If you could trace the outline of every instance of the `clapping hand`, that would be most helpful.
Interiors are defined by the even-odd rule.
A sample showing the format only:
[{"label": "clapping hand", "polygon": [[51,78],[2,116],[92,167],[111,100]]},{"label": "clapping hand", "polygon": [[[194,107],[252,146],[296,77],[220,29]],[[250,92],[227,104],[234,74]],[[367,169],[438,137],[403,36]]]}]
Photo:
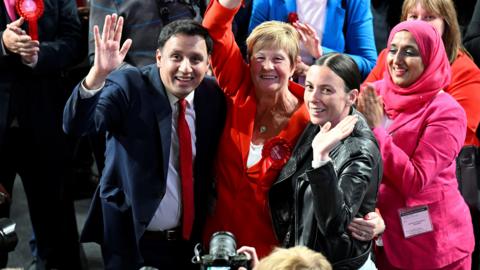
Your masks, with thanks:
[{"label": "clapping hand", "polygon": [[335,127],[331,128],[331,123],[329,122],[325,123],[321,128],[320,132],[316,135],[312,143],[313,153],[313,160],[329,160],[329,153],[335,146],[335,145],[348,136],[352,133],[356,123],[358,121],[358,117],[354,115],[348,115],[338,123]]},{"label": "clapping hand", "polygon": [[98,26],[96,24],[93,28],[95,43],[95,57],[93,66],[86,78],[85,85],[87,89],[95,89],[101,87],[109,73],[118,68],[122,63],[132,43],[131,39],[126,40],[120,48],[121,35],[123,28],[123,17],[119,17],[115,14],[106,16],[101,37]]},{"label": "clapping hand", "polygon": [[367,84],[362,91],[359,96],[357,104],[357,108],[365,117],[369,126],[373,128],[380,126],[382,122],[384,116],[383,107],[383,101],[382,97],[377,95],[373,84]]},{"label": "clapping hand", "polygon": [[3,35],[3,43],[7,50],[12,53],[20,55],[24,64],[35,64],[38,60],[39,45],[39,41],[30,39],[31,38],[25,31],[21,29],[21,25],[24,23],[24,19],[22,17],[18,19],[7,25]]}]

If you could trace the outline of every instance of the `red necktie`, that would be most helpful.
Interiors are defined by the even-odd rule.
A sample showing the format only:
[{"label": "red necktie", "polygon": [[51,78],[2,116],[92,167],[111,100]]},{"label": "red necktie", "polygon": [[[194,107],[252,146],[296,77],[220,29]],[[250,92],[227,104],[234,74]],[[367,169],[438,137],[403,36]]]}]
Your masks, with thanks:
[{"label": "red necktie", "polygon": [[187,103],[184,98],[178,101],[179,106],[178,123],[178,134],[180,155],[179,156],[179,164],[181,181],[183,213],[182,220],[182,234],[183,238],[188,240],[192,231],[194,216],[194,205],[193,182],[192,148],[190,131],[185,116],[185,112]]}]

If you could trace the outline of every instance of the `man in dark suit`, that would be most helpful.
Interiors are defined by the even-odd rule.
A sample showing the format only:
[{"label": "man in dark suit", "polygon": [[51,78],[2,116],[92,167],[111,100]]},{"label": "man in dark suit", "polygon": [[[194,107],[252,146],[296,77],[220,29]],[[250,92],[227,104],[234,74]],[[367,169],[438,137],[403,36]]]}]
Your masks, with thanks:
[{"label": "man in dark suit", "polygon": [[[212,193],[213,163],[220,134],[223,126],[225,111],[225,102],[223,94],[213,79],[205,77],[213,44],[206,30],[199,24],[191,20],[176,21],[163,28],[159,36],[156,57],[156,65],[149,65],[140,69],[131,67],[114,71],[122,62],[132,42],[128,38],[120,48],[123,18],[115,15],[106,17],[101,37],[98,28],[94,27],[96,46],[94,65],[83,82],[78,85],[66,105],[64,115],[64,131],[82,135],[106,130],[105,167],[82,236],[83,241],[94,241],[101,244],[106,269],[137,269],[143,266],[151,266],[162,269],[192,269],[193,244],[199,241],[206,213],[209,208],[209,197]],[[190,183],[194,191],[194,218],[192,234],[182,231],[187,223],[183,217],[188,208],[182,201],[184,189],[179,183],[184,181],[183,165],[191,163],[190,170],[194,173]],[[185,114],[191,136],[189,140],[192,146],[190,159],[181,158],[180,122],[177,126],[181,105],[187,103]]]},{"label": "man in dark suit", "polygon": [[[142,67],[146,65],[155,63],[157,44],[157,38],[162,28],[170,22],[181,19],[194,19],[201,22],[202,16],[206,6],[205,0],[153,0],[131,1],[105,0],[90,0],[89,26],[90,30],[88,46],[88,53],[90,62],[93,63],[95,52],[95,43],[93,33],[93,29],[94,25],[102,25],[106,15],[115,13],[123,17],[124,21],[122,37],[132,39],[132,46],[127,53],[120,68],[130,65],[137,67]],[[88,137],[95,157],[96,165],[100,172],[103,170],[104,164],[103,154],[105,150],[105,135],[101,133]]]},{"label": "man in dark suit", "polygon": [[[68,95],[66,90],[62,86],[62,76],[67,68],[75,64],[80,38],[80,25],[74,0],[43,0],[44,13],[38,20],[38,40],[33,40],[27,33],[28,24],[15,13],[15,1],[5,0],[0,3],[0,36],[1,40],[0,57],[0,183],[11,193],[16,173],[21,177],[26,195],[33,229],[36,238],[37,254],[37,269],[80,269],[79,252],[79,244],[73,202],[68,191],[70,157],[62,127],[62,110]],[[0,261],[0,268],[6,264],[7,254],[2,253]],[[9,216],[9,206],[0,210],[0,216]]]}]

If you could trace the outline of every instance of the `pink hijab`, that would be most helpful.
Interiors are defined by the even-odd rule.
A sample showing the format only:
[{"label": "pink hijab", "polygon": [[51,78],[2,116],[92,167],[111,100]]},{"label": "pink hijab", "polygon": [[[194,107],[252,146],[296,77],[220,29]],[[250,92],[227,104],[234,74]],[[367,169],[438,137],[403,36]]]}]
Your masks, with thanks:
[{"label": "pink hijab", "polygon": [[420,54],[425,68],[423,72],[414,83],[407,87],[400,87],[393,82],[390,75],[387,61],[383,80],[378,85],[384,101],[385,110],[388,116],[393,119],[404,110],[417,109],[433,99],[438,93],[438,92],[449,84],[451,79],[451,71],[449,61],[441,37],[434,27],[423,21],[416,20],[414,21],[405,21],[400,23],[393,28],[388,39],[388,50],[390,50],[390,44],[395,34],[400,31],[407,31],[412,34],[419,48]]}]

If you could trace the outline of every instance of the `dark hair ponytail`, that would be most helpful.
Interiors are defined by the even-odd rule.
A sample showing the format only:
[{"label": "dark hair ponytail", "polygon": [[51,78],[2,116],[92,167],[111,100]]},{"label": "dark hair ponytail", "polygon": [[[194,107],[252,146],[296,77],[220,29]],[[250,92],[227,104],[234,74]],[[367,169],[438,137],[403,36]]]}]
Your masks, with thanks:
[{"label": "dark hair ponytail", "polygon": [[345,90],[347,93],[354,89],[359,89],[361,82],[361,77],[360,72],[357,65],[353,59],[349,56],[345,54],[335,53],[330,53],[322,56],[315,61],[314,65],[322,66],[326,66],[329,68],[344,81],[345,86]]}]

